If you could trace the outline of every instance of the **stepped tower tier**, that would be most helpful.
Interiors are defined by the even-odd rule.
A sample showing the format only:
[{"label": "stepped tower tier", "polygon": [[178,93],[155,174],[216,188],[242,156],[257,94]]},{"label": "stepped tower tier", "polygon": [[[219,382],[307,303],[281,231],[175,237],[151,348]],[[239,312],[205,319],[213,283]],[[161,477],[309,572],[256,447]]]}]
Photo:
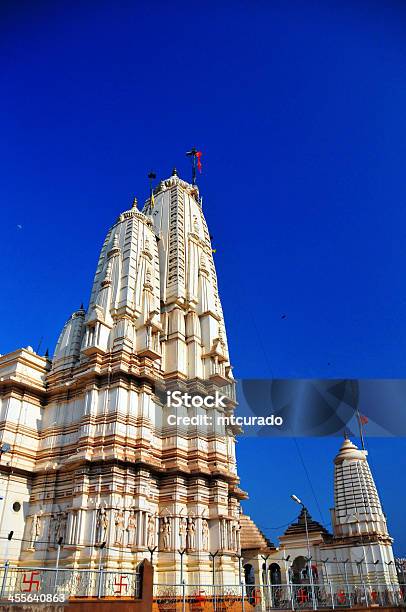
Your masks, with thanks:
[{"label": "stepped tower tier", "polygon": [[160,183],[154,194],[153,201],[149,200],[144,207],[144,213],[152,220],[155,233],[158,239],[162,312],[165,340],[165,357],[163,367],[166,377],[204,378],[226,383],[232,380],[223,315],[218,291],[217,280],[209,232],[204,217],[197,187],[180,180],[175,171],[172,177]]},{"label": "stepped tower tier", "polygon": [[92,356],[97,355],[101,357],[109,353],[121,350],[131,355],[147,356],[160,367],[160,334],[162,330],[160,311],[160,277],[157,241],[151,221],[137,210],[135,199],[132,209],[122,213],[108,233],[101,250],[87,312],[82,309],[74,313],[65,326],[58,341],[53,361],[52,372],[58,372],[80,362],[85,363],[92,360]]},{"label": "stepped tower tier", "polygon": [[[334,461],[334,507],[332,511],[333,540],[323,545],[323,554],[335,557],[339,562],[350,561],[349,568],[351,581],[375,584],[393,584],[397,582],[392,545],[392,539],[389,535],[385,516],[377,490],[367,459],[367,451],[361,450],[350,440],[346,437]],[[337,563],[330,566],[330,579],[339,582],[342,577]]]},{"label": "stepped tower tier", "polygon": [[335,537],[350,538],[358,538],[366,536],[390,542],[386,521],[377,490],[367,459],[367,452],[357,448],[349,439],[345,439],[335,459],[334,490],[335,506],[333,512],[333,525]]},{"label": "stepped tower tier", "polygon": [[[179,179],[176,173],[158,186],[141,213],[135,203],[120,215],[107,234],[99,258],[88,307],[76,309],[62,329],[52,361],[25,350],[0,358],[1,395],[3,415],[1,438],[12,446],[8,466],[3,466],[8,507],[21,501],[20,531],[15,529],[15,516],[5,512],[0,528],[2,537],[14,528],[16,537],[8,551],[9,559],[26,564],[55,564],[57,538],[63,537],[62,564],[83,567],[96,566],[99,561],[99,544],[106,542],[103,563],[108,568],[133,567],[156,547],[154,562],[159,581],[180,582],[180,556],[175,552],[184,547],[189,552],[184,561],[185,578],[192,583],[211,583],[210,550],[223,552],[218,565],[218,580],[228,583],[237,581],[241,499],[246,496],[239,486],[235,455],[235,431],[214,417],[232,413],[235,407],[234,385],[210,239],[197,188]],[[225,397],[225,406],[176,408],[176,417],[204,415],[210,418],[205,423],[194,425],[167,419],[174,411],[165,404],[166,392],[175,388],[205,397],[220,390]]]},{"label": "stepped tower tier", "polygon": [[81,309],[73,313],[63,329],[54,354],[52,372],[56,373],[85,362],[94,355],[102,356],[120,349],[132,356],[148,356],[164,379],[177,378],[187,380],[198,378],[223,385],[232,383],[233,379],[229,358],[223,314],[220,301],[209,233],[202,209],[197,188],[174,176],[162,182],[155,191],[153,203],[149,200],[144,207],[144,214],[138,211],[135,203],[131,209],[122,213],[107,235],[100,255],[87,312]]}]

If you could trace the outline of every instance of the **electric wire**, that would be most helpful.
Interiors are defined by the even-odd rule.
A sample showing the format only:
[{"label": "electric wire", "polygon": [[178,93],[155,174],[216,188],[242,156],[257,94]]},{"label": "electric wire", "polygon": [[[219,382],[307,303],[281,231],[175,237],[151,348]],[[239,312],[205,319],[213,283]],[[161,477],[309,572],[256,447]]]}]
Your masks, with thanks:
[{"label": "electric wire", "polygon": [[[324,516],[314,487],[302,453],[300,448],[296,436],[291,436],[304,471],[313,497],[317,507],[322,523],[324,523]],[[273,370],[266,350],[263,342],[261,334],[260,334],[254,318],[251,313],[252,322],[254,327],[256,331],[259,342],[261,348],[270,373],[272,380],[274,377]]]}]

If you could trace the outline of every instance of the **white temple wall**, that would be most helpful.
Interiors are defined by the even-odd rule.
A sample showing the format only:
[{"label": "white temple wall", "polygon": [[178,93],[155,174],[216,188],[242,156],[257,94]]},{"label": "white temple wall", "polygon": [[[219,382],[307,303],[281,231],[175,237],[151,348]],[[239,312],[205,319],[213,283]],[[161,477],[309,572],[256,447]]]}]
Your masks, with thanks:
[{"label": "white temple wall", "polygon": [[[22,426],[22,430],[26,430],[26,434],[16,434],[24,437],[24,441],[28,444],[32,444],[32,439],[37,439],[37,422],[41,419],[43,410],[38,402],[30,401],[29,397],[19,394],[13,394],[13,393],[0,399],[0,421],[7,421],[9,426],[15,425],[15,427]],[[32,436],[29,435],[28,431],[30,428],[32,432]]]},{"label": "white temple wall", "polygon": [[[371,584],[396,582],[396,571],[392,547],[377,542],[363,545],[353,545],[341,546],[334,549],[329,547],[326,551],[326,556],[330,557],[332,556],[342,563],[333,563],[329,564],[329,571],[332,581],[343,582],[345,577],[344,566],[342,562],[347,559],[350,561],[347,565],[347,571],[349,582],[353,584],[359,584],[363,581]],[[363,560],[359,565],[356,564]]]},{"label": "white temple wall", "polygon": [[15,453],[10,456],[7,452],[1,457],[1,464],[13,467],[18,465],[18,469],[32,471],[35,464],[36,453],[39,447],[38,424],[42,419],[43,409],[38,399],[28,394],[23,395],[19,390],[18,392],[12,392],[2,397],[0,407],[2,425],[0,429],[1,444],[7,443],[16,451],[22,452],[18,460]]},{"label": "white temple wall", "polygon": [[[26,518],[28,513],[31,484],[30,480],[26,477],[11,473],[0,473],[0,489],[4,498],[0,502],[0,559],[14,562],[18,561],[23,544],[21,540],[24,534]],[[12,530],[14,532],[11,541],[5,539]]]},{"label": "white temple wall", "polygon": [[218,322],[211,314],[203,314],[199,316],[201,325],[202,335],[202,343],[204,347],[205,352],[211,350],[214,339],[218,338],[218,331],[219,327]]}]

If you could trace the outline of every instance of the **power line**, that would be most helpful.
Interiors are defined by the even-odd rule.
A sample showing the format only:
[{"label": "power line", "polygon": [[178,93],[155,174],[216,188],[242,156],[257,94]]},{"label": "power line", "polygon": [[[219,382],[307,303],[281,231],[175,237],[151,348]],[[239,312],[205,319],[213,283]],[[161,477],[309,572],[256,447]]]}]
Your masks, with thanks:
[{"label": "power line", "polygon": [[[324,524],[324,516],[321,509],[316,492],[313,486],[312,481],[301,451],[296,437],[292,435],[292,439],[295,445],[301,463],[307,479],[314,499],[319,513],[322,521]],[[253,316],[251,315],[253,325],[256,331],[260,345],[272,379],[274,378],[274,376],[271,364],[263,342],[261,334],[260,334],[255,320]]]}]

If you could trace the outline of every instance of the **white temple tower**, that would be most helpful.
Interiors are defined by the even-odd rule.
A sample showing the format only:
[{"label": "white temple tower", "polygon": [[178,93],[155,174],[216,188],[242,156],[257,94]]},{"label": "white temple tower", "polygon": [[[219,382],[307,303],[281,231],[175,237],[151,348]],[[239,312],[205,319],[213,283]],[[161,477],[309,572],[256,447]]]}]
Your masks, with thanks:
[{"label": "white temple tower", "polygon": [[[392,539],[389,535],[386,521],[377,490],[367,459],[367,451],[358,449],[349,439],[345,439],[334,461],[335,465],[334,482],[334,495],[335,505],[332,511],[332,522],[334,539],[331,545],[335,549],[337,561],[349,560],[352,569],[353,579],[372,583],[389,584],[396,582],[396,573],[392,548]],[[332,577],[340,581],[338,564],[331,564]]]},{"label": "white temple tower", "polygon": [[377,536],[381,539],[391,541],[387,529],[386,521],[376,487],[367,460],[367,452],[358,449],[349,439],[345,439],[335,459],[335,469],[334,486],[335,506],[333,512],[333,520],[334,536],[344,538],[360,537],[364,535]]},{"label": "white temple tower", "polygon": [[[279,564],[282,580],[287,582],[291,580],[295,583],[309,583],[308,574],[305,570],[307,556],[311,557],[314,582],[322,584],[333,584],[338,591],[355,593],[355,588],[364,597],[367,590],[372,601],[377,592],[396,592],[398,584],[392,546],[392,539],[388,532],[386,520],[372,475],[367,460],[367,452],[356,447],[349,439],[345,439],[334,461],[334,507],[331,511],[332,515],[332,535],[324,526],[313,520],[308,511],[303,508],[296,522],[292,523],[279,539],[280,547],[270,555],[269,564],[273,562]],[[286,560],[281,565],[281,559]]]},{"label": "white temple tower", "polygon": [[212,417],[221,412],[231,413],[235,406],[234,382],[229,357],[210,239],[197,187],[180,180],[175,172],[169,179],[161,182],[141,213],[136,205],[122,213],[107,234],[98,263],[88,308],[75,311],[63,328],[52,361],[25,349],[0,357],[1,441],[11,444],[11,452],[1,462],[2,481],[6,495],[0,527],[1,537],[14,530],[13,542],[2,545],[1,556],[22,564],[54,564],[58,539],[63,537],[61,564],[95,568],[99,560],[101,542],[105,542],[103,564],[109,568],[133,568],[156,547],[154,562],[158,581],[171,583],[180,581],[180,549],[185,548],[184,567],[186,580],[192,583],[211,581],[210,550],[224,553],[217,562],[217,581],[230,584],[237,580],[238,570],[240,500],[245,497],[237,478],[233,431],[212,419],[212,425],[169,424],[167,416],[173,410],[165,406],[166,391],[175,388],[199,395],[214,394],[217,389],[227,396],[226,408],[178,408],[177,417],[204,413]]}]

